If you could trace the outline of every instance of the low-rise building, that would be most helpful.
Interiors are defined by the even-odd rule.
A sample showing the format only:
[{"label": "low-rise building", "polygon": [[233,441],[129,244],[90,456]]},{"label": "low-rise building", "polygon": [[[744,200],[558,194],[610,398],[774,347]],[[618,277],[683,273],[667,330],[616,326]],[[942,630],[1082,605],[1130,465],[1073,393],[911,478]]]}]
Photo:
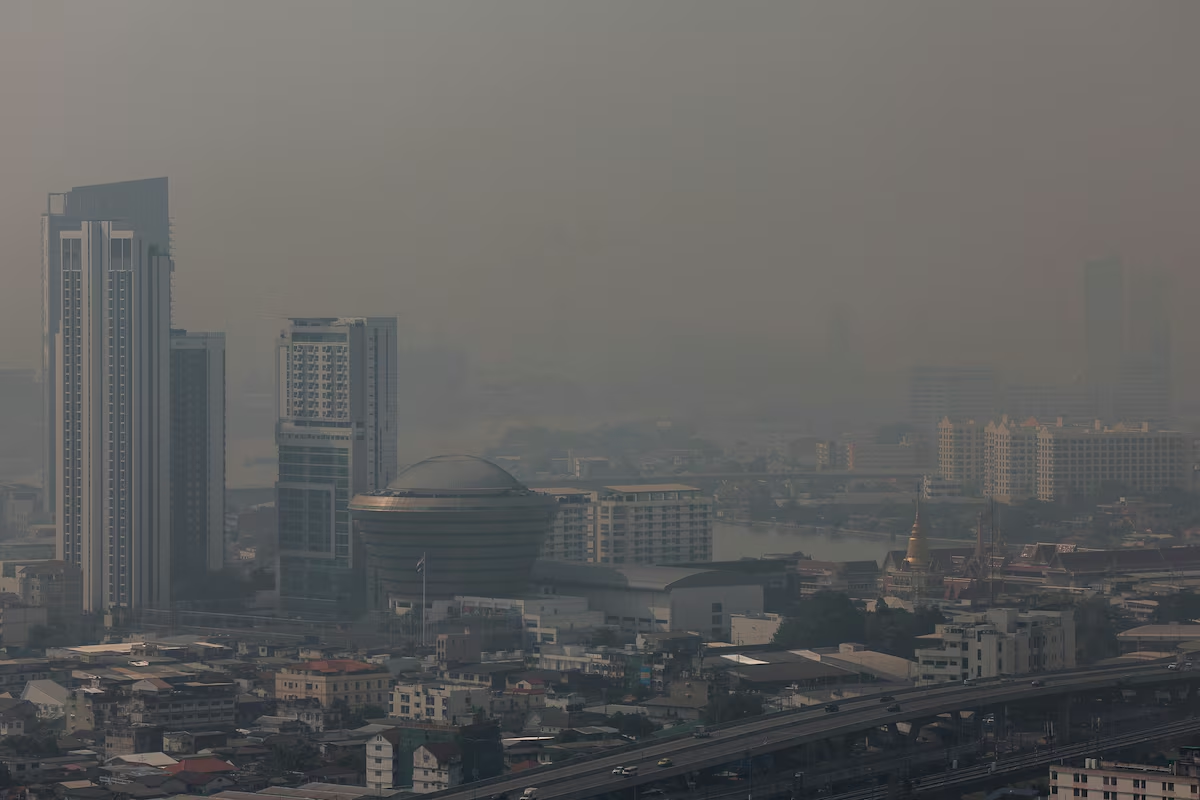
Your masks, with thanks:
[{"label": "low-rise building", "polygon": [[1010,608],[995,608],[979,614],[956,615],[949,623],[938,624],[934,633],[919,637],[921,644],[915,652],[918,668],[917,685],[930,685],[939,683],[1068,669],[1075,666],[1075,631],[1073,611],[1020,611]]},{"label": "low-rise building", "polygon": [[456,744],[449,742],[424,744],[413,752],[413,792],[420,794],[431,793],[448,789],[463,784],[462,753]]},{"label": "low-rise building", "polygon": [[11,594],[0,594],[0,644],[7,647],[23,647],[29,645],[34,628],[43,628],[47,625],[48,616],[46,608],[27,605],[18,596]]},{"label": "low-rise building", "polygon": [[844,593],[855,599],[871,599],[878,596],[878,586],[880,571],[879,565],[873,560],[838,562],[823,561],[808,559],[798,559],[791,568],[796,577],[796,582],[802,595],[810,595],[823,591]]},{"label": "low-rise building", "polygon": [[339,701],[354,709],[369,705],[383,706],[387,703],[391,682],[391,673],[383,666],[347,659],[327,659],[300,663],[279,669],[275,677],[275,694],[278,699],[291,700],[305,698],[315,698],[325,707]]},{"label": "low-rise building", "polygon": [[762,614],[732,614],[730,618],[731,626],[731,634],[730,641],[736,645],[747,645],[770,644],[785,618],[781,614],[764,613]]},{"label": "low-rise building", "polygon": [[26,606],[45,608],[46,624],[71,628],[77,623],[82,612],[82,574],[79,566],[60,560],[22,561],[6,561],[0,564],[0,591],[14,595]]},{"label": "low-rise building", "polygon": [[604,612],[604,623],[630,633],[677,631],[693,631],[710,640],[727,641],[730,634],[730,614],[762,613],[764,590],[761,579],[755,575],[695,568],[630,565],[590,565],[539,560],[534,566],[533,580],[547,592],[557,594],[559,590],[587,598],[589,608]]},{"label": "low-rise building", "polygon": [[1093,758],[1084,759],[1081,765],[1052,764],[1049,773],[1050,796],[1060,798],[1091,796],[1106,796],[1112,799],[1150,797],[1166,800],[1194,800],[1200,792],[1200,760],[1195,747],[1181,748],[1181,758],[1168,766],[1114,762]]},{"label": "low-rise building", "polygon": [[399,729],[390,728],[379,732],[367,740],[365,747],[365,783],[372,794],[381,795],[402,788],[404,771],[401,767],[402,763],[402,739]]},{"label": "low-rise building", "polygon": [[481,687],[448,683],[398,683],[391,691],[390,714],[392,718],[427,722],[452,726],[466,725],[474,721],[478,710],[486,710],[489,705],[490,691]]}]

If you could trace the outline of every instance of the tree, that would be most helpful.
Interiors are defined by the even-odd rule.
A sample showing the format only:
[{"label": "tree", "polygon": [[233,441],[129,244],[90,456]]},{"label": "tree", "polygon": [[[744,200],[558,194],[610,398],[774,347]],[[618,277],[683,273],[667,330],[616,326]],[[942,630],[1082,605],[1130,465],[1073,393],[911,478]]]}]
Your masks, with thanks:
[{"label": "tree", "polygon": [[827,647],[850,641],[862,641],[865,631],[865,615],[845,593],[823,591],[802,599],[796,603],[791,614],[780,626],[772,640],[773,645],[789,649],[802,648]]},{"label": "tree", "polygon": [[319,754],[314,746],[304,740],[297,740],[286,743],[278,742],[271,744],[266,766],[269,774],[273,776],[280,776],[288,772],[303,772],[316,767],[320,762]]},{"label": "tree", "polygon": [[1077,664],[1088,664],[1106,658],[1114,657],[1119,654],[1119,648],[1111,605],[1104,597],[1094,596],[1080,601],[1075,605],[1076,653]]},{"label": "tree", "polygon": [[1181,592],[1175,594],[1167,595],[1160,598],[1155,613],[1155,622],[1162,624],[1183,622],[1187,623],[1200,617],[1200,596],[1192,592]]},{"label": "tree", "polygon": [[616,728],[623,735],[639,739],[649,735],[659,728],[646,715],[638,714],[625,714],[619,711],[608,718],[607,723],[610,727]]},{"label": "tree", "polygon": [[889,607],[880,599],[876,604],[875,611],[866,615],[864,643],[871,649],[905,658],[913,658],[916,645],[916,637],[934,632],[936,625],[945,621],[945,617],[935,608],[919,608],[914,612]]},{"label": "tree", "polygon": [[707,724],[718,724],[761,715],[763,711],[761,695],[748,693],[716,694],[705,707],[704,720]]}]

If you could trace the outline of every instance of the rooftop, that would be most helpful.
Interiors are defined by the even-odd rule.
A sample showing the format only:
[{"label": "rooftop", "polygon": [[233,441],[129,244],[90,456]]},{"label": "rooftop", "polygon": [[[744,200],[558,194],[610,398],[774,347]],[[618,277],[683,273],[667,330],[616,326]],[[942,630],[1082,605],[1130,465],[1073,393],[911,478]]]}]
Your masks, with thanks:
[{"label": "rooftop", "polygon": [[612,492],[623,493],[643,493],[660,492],[683,491],[699,491],[698,487],[676,483],[670,483],[666,484],[648,484],[607,486],[604,488]]},{"label": "rooftop", "polygon": [[523,489],[522,484],[502,468],[484,459],[468,455],[443,455],[427,459],[405,469],[387,486],[390,491],[433,491],[450,489],[469,490],[504,490]]},{"label": "rooftop", "polygon": [[351,659],[327,659],[299,663],[287,668],[293,670],[334,675],[345,674],[387,672],[387,668]]}]

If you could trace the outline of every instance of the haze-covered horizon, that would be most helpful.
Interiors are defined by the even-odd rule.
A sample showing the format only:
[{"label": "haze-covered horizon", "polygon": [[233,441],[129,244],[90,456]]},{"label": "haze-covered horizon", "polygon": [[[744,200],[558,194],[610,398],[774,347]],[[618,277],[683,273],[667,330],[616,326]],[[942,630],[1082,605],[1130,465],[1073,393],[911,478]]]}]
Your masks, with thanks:
[{"label": "haze-covered horizon", "polygon": [[[1191,99],[1200,57],[1188,38],[1200,14],[1194,4],[1097,2],[907,3],[544,2],[328,3],[289,1],[50,3],[19,0],[0,6],[0,89],[4,132],[0,163],[0,240],[5,243],[0,315],[4,368],[40,366],[39,217],[47,194],[86,184],[167,175],[175,224],[175,324],[227,333],[231,430],[245,434],[260,423],[246,396],[272,391],[274,339],[287,316],[397,315],[402,337],[462,353],[480,374],[551,376],[589,398],[591,413],[746,413],[765,408],[815,409],[892,397],[895,376],[911,363],[991,363],[1020,380],[1069,380],[1082,369],[1081,270],[1092,258],[1119,257],[1131,280],[1170,279],[1177,385],[1192,389],[1197,332],[1186,298],[1200,287],[1200,232],[1193,220],[1200,190],[1200,110]],[[823,384],[834,330],[863,369],[832,390]]]}]

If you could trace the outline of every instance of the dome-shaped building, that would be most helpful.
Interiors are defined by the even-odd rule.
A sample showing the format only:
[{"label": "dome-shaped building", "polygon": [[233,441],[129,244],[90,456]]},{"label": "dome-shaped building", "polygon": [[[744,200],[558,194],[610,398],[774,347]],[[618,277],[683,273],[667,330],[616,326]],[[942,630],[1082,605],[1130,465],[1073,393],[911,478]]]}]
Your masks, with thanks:
[{"label": "dome-shaped building", "polygon": [[537,557],[558,504],[551,496],[531,491],[503,469],[483,459],[464,455],[447,455],[427,459],[404,470],[384,490],[355,496],[349,506],[355,526],[365,546],[369,601],[375,609],[386,607],[390,596],[419,600],[422,593],[422,575],[417,566],[424,556],[427,599],[447,599],[457,595],[508,597],[526,594],[533,563]]}]

